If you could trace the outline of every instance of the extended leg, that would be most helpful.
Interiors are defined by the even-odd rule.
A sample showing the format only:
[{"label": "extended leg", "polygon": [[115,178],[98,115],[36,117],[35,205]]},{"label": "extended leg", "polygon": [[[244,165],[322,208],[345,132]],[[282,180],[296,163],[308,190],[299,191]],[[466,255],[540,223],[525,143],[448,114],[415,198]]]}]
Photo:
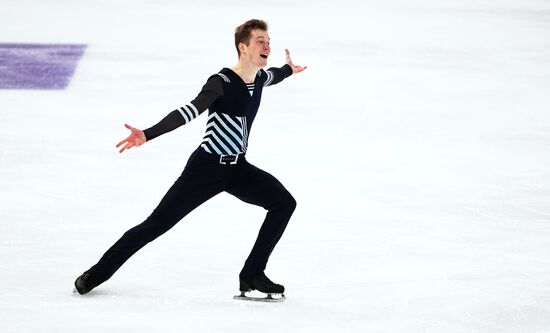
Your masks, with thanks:
[{"label": "extended leg", "polygon": [[79,290],[78,279],[75,285],[80,294],[88,292],[96,286],[109,279],[131,256],[148,243],[152,241],[167,231],[186,215],[201,204],[223,190],[223,182],[210,175],[191,175],[185,171],[168,191],[152,214],[142,223],[128,230],[102,257],[97,264],[90,268],[83,276],[87,274],[88,283],[81,283],[85,286]]}]

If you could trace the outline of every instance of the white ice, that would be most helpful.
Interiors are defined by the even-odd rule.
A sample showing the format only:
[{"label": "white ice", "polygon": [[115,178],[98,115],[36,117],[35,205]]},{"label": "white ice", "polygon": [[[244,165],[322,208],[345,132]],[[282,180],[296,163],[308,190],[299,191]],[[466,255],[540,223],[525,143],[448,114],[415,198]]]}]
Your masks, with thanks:
[{"label": "white ice", "polygon": [[[550,332],[550,2],[542,0],[287,1],[175,1],[74,1],[2,0],[0,12],[0,42],[49,43],[83,43],[89,45],[68,88],[61,91],[29,90],[0,90],[0,332],[531,332]],[[268,20],[273,48],[269,66],[281,66],[288,47],[295,63],[308,66],[308,70],[264,91],[262,105],[251,133],[248,160],[278,177],[298,200],[297,209],[267,268],[268,277],[287,286],[287,300],[280,304],[243,303],[231,299],[238,289],[237,276],[266,212],[223,193],[190,214],[172,230],[136,254],[110,280],[85,297],[71,295],[73,279],[97,261],[104,251],[128,229],[145,219],[182,170],[190,153],[200,144],[206,116],[140,147],[119,155],[114,145],[127,135],[124,122],[144,129],[195,97],[209,75],[236,63],[232,29],[251,17]]]}]

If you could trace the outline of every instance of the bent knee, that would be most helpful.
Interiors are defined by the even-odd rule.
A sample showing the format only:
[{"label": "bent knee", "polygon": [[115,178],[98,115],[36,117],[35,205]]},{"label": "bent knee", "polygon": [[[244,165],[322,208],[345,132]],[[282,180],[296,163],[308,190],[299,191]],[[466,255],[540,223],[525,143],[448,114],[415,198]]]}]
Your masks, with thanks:
[{"label": "bent knee", "polygon": [[294,211],[297,205],[297,202],[293,196],[289,193],[288,203],[289,207],[292,210],[290,211]]},{"label": "bent knee", "polygon": [[287,191],[283,190],[275,194],[270,201],[270,202],[263,206],[266,210],[274,212],[277,211],[283,211],[290,215],[292,214],[296,207],[297,203],[294,197]]},{"label": "bent knee", "polygon": [[283,197],[282,196],[281,204],[282,208],[288,212],[290,214],[292,214],[295,209],[297,205],[297,203],[294,197],[288,192],[287,191]]}]

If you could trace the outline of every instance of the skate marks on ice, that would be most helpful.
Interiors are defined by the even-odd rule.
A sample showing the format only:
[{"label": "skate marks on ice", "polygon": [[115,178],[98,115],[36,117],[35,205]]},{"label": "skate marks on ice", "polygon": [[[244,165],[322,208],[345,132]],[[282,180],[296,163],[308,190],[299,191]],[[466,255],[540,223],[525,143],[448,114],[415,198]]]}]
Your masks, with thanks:
[{"label": "skate marks on ice", "polygon": [[237,295],[233,296],[233,299],[238,300],[244,301],[261,302],[266,302],[270,303],[283,302],[286,298],[284,294],[280,294],[270,293],[267,294],[258,292],[247,295],[245,291],[241,291],[239,295]]}]

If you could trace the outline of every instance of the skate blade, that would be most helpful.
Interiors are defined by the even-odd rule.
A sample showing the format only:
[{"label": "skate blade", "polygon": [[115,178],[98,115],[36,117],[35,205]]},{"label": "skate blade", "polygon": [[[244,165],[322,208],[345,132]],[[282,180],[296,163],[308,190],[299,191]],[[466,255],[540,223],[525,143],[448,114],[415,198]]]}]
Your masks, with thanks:
[{"label": "skate blade", "polygon": [[[237,300],[241,300],[257,302],[283,302],[286,298],[284,294],[269,294],[268,293],[266,297],[257,297],[247,296],[244,291],[240,293],[242,294],[233,296],[233,299]],[[278,295],[281,297],[273,297],[273,295]]]}]

